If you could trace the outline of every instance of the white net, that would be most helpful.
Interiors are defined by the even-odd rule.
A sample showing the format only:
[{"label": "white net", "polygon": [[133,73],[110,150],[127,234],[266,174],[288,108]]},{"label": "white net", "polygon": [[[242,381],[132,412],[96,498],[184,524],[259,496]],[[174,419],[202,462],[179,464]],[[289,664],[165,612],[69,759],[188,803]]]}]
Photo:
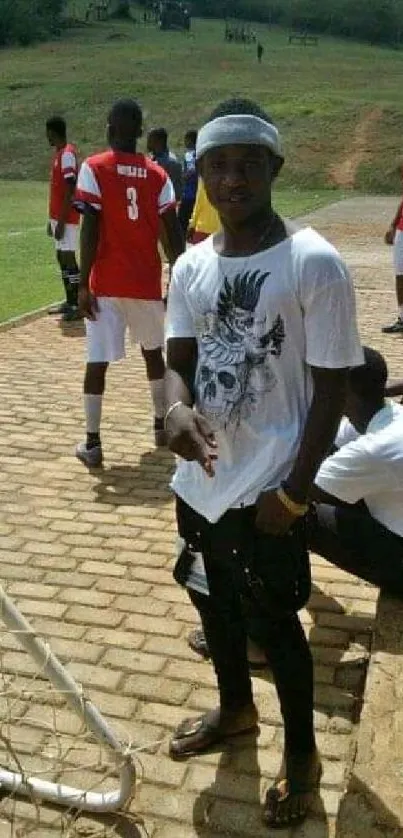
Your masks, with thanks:
[{"label": "white net", "polygon": [[[103,824],[109,813],[127,810],[135,790],[135,773],[132,750],[124,736],[118,737],[103,717],[55,656],[46,641],[37,635],[0,587],[0,837],[44,836],[109,835]],[[92,812],[91,830],[88,819],[84,827],[78,823],[83,812]]]}]

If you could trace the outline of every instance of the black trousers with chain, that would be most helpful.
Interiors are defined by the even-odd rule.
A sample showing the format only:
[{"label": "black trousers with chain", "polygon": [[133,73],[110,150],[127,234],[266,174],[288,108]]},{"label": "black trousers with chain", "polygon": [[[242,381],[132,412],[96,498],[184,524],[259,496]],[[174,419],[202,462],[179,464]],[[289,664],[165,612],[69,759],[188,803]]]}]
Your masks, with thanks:
[{"label": "black trousers with chain", "polygon": [[174,571],[175,579],[185,584],[196,551],[203,555],[209,589],[209,597],[189,589],[191,598],[199,613],[217,677],[221,708],[235,710],[252,703],[252,688],[247,657],[246,621],[249,636],[265,650],[277,691],[284,723],[286,752],[291,753],[309,753],[315,748],[313,721],[313,666],[311,653],[297,613],[309,598],[310,588],[309,559],[305,542],[304,524],[299,524],[292,532],[281,538],[267,535],[257,529],[255,523],[256,507],[230,510],[215,524],[210,523],[178,498],[177,503],[178,530],[182,540],[182,548]]}]

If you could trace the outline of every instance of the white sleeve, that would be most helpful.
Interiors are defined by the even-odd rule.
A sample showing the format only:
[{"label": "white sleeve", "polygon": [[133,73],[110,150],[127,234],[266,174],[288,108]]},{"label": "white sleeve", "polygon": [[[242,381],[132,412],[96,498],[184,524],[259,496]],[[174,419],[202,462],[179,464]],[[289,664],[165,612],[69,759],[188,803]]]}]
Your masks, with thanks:
[{"label": "white sleeve", "polygon": [[347,503],[351,504],[377,493],[390,490],[391,486],[391,472],[387,465],[371,455],[367,448],[365,434],[356,440],[345,445],[338,451],[324,460],[315,478],[315,484],[324,491]]},{"label": "white sleeve", "polygon": [[186,270],[181,264],[180,258],[174,267],[168,295],[167,312],[165,326],[165,336],[166,340],[174,338],[191,338],[196,337],[195,322],[186,295]]},{"label": "white sleeve", "polygon": [[87,161],[84,161],[80,169],[77,184],[75,199],[75,205],[86,204],[91,206],[96,210],[100,211],[102,208],[102,194],[95,173]]},{"label": "white sleeve", "polygon": [[335,445],[340,448],[348,443],[356,440],[360,435],[360,434],[352,424],[346,416],[344,416],[341,421],[339,427],[335,441]]},{"label": "white sleeve", "polygon": [[300,291],[301,302],[304,314],[304,325],[306,349],[305,362],[312,366],[332,369],[359,366],[364,362],[357,326],[355,300],[353,285],[348,271],[337,252],[332,248],[324,249],[309,255],[303,261]]},{"label": "white sleeve", "polygon": [[163,214],[166,210],[173,206],[175,206],[176,202],[175,194],[173,184],[168,176],[163,186],[159,195],[158,201],[159,215]]},{"label": "white sleeve", "polygon": [[75,155],[70,151],[63,151],[61,158],[61,170],[63,175],[65,179],[74,178],[77,176],[77,160]]}]

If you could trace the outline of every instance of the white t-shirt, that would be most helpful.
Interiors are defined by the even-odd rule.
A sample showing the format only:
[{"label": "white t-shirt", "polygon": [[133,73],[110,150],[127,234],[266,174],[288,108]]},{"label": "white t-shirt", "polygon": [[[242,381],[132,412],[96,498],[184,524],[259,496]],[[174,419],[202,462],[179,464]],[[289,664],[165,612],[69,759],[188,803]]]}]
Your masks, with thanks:
[{"label": "white t-shirt", "polygon": [[345,502],[351,504],[364,500],[371,515],[388,529],[403,537],[403,406],[391,401],[373,417],[364,434],[358,435],[354,428],[356,438],[344,444],[338,451],[323,462],[314,482],[324,491]]},{"label": "white t-shirt", "polygon": [[314,230],[307,228],[271,248],[248,257],[233,258],[219,256],[213,248],[213,236],[184,253],[175,264],[169,295],[166,331],[166,338],[197,338],[198,358],[195,386],[197,409],[213,424],[218,446],[215,478],[208,478],[199,465],[180,460],[172,484],[174,491],[211,522],[217,521],[230,507],[253,504],[262,490],[277,486],[288,476],[299,447],[312,395],[311,367],[340,368],[363,364],[363,357],[357,330],[353,287],[348,272],[336,250]]}]

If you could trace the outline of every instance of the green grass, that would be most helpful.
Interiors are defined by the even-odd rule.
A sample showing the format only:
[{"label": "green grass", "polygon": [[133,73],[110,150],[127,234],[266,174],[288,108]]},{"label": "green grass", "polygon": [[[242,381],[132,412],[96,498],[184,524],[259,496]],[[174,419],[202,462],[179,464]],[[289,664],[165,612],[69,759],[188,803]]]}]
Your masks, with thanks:
[{"label": "green grass", "polygon": [[27,48],[4,50],[0,85],[2,128],[0,140],[0,178],[21,179],[45,179],[49,159],[43,129],[44,120],[51,112],[62,111],[68,119],[71,133],[84,155],[104,145],[105,115],[114,98],[123,94],[136,95],[144,105],[147,127],[165,123],[171,134],[173,147],[180,151],[184,127],[198,125],[220,99],[235,93],[254,97],[271,111],[283,130],[288,162],[281,177],[282,184],[305,189],[321,189],[331,186],[330,167],[350,153],[357,129],[365,116],[375,108],[380,108],[380,116],[368,132],[363,155],[358,165],[355,186],[362,190],[393,192],[401,188],[396,173],[396,161],[400,160],[403,125],[403,100],[401,94],[403,54],[394,50],[321,37],[317,47],[288,46],[286,31],[257,25],[258,35],[265,47],[264,62],[258,66],[253,45],[227,44],[223,39],[223,22],[195,19],[191,34],[175,32],[163,33],[153,27],[119,22],[98,23],[69,30],[63,40]]},{"label": "green grass", "polygon": [[[22,182],[2,181],[2,200],[0,206],[0,274],[2,278],[2,292],[0,298],[0,322],[46,305],[63,297],[62,288],[52,242],[46,235],[47,185],[42,182],[29,181]],[[277,191],[275,195],[275,204],[279,211],[287,216],[296,216],[327,203],[334,194],[327,191],[305,192],[284,188]]]},{"label": "green grass", "polygon": [[0,270],[2,289],[0,300],[0,321],[31,311],[63,297],[61,281],[59,277],[52,242],[46,235],[47,203],[46,197],[47,189],[46,184],[38,182],[2,182],[2,199],[0,207]]}]

